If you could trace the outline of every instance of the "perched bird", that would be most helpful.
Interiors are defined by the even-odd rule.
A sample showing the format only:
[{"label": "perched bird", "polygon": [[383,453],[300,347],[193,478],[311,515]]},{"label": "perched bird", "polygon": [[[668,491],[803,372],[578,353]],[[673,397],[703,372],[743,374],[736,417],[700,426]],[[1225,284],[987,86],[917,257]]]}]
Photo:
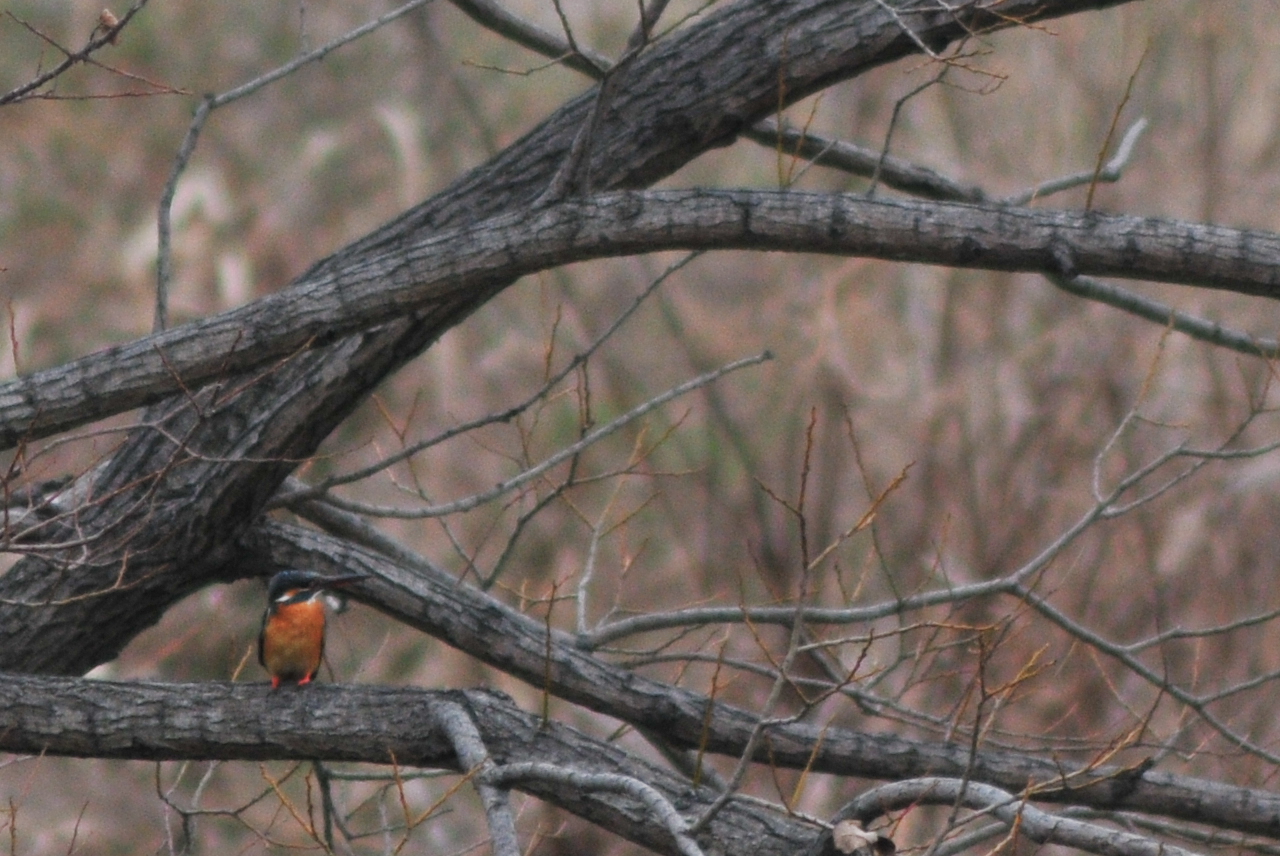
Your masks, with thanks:
[{"label": "perched bird", "polygon": [[313,681],[322,661],[324,648],[325,610],[323,595],[326,590],[345,586],[366,578],[368,574],[354,573],[327,577],[314,572],[299,570],[286,570],[273,575],[267,589],[268,604],[258,639],[258,659],[271,677],[272,688],[276,689],[284,682],[295,682],[300,686]]}]

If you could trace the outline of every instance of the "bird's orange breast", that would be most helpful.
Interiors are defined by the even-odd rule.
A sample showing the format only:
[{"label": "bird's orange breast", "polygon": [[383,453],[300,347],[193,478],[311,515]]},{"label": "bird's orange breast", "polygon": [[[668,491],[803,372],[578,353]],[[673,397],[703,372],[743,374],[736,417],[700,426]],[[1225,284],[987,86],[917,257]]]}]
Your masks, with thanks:
[{"label": "bird's orange breast", "polygon": [[268,673],[280,682],[309,682],[319,669],[323,653],[325,616],[323,603],[318,599],[307,602],[281,605],[267,619],[262,641],[262,659]]}]

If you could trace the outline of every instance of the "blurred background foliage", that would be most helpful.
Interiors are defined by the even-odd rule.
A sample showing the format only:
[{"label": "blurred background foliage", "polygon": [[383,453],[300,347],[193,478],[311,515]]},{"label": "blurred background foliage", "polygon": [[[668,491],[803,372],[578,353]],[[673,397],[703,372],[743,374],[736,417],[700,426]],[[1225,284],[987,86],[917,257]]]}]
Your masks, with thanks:
[{"label": "blurred background foliage", "polygon": [[[586,423],[599,424],[696,373],[767,348],[777,359],[681,400],[584,454],[579,476],[627,473],[580,484],[547,506],[510,542],[516,523],[566,470],[522,495],[444,520],[384,521],[383,529],[474,584],[508,552],[495,593],[571,629],[574,591],[598,535],[588,620],[699,603],[790,602],[804,577],[800,526],[774,495],[797,503],[808,449],[803,528],[812,555],[845,533],[904,470],[870,525],[840,545],[809,584],[821,603],[864,602],[1007,574],[1040,551],[1089,507],[1094,459],[1133,406],[1147,415],[1112,450],[1103,469],[1109,479],[1189,436],[1202,445],[1222,441],[1268,391],[1272,367],[1059,292],[1042,278],[844,259],[720,252],[695,259],[666,282],[590,364],[513,424],[489,426],[337,492],[349,498],[406,506],[469,496],[574,441]],[[902,102],[938,69],[914,58],[863,75],[787,110],[787,120],[817,133],[880,147],[893,126],[891,151],[1002,196],[1095,165],[1117,112],[1120,132],[1141,116],[1151,122],[1122,181],[1096,189],[1095,208],[1276,230],[1279,174],[1275,5],[1257,0],[1160,0],[1004,32],[973,43],[970,66]],[[447,3],[438,1],[214,115],[176,192],[173,323],[205,316],[281,288],[314,262],[435,192],[520,136],[590,82],[485,32]],[[114,46],[40,98],[0,110],[0,284],[15,347],[0,349],[3,375],[45,367],[151,330],[158,200],[199,95],[235,87],[391,8],[372,2],[152,2]],[[827,722],[949,740],[981,721],[983,741],[1084,759],[1129,740],[1121,761],[1173,747],[1163,768],[1267,786],[1276,767],[1245,757],[1158,690],[1009,601],[993,600],[882,625],[887,640],[867,649],[886,707],[828,701]],[[1217,465],[1124,519],[1100,524],[1054,564],[1041,585],[1059,609],[1120,643],[1176,626],[1209,626],[1276,607],[1280,458]],[[600,334],[678,254],[584,263],[531,276],[505,292],[387,383],[300,472],[307,479],[351,471],[412,442],[520,401]],[[186,765],[15,758],[0,772],[1,820],[15,852],[164,853],[180,845],[179,820],[159,804],[156,785],[183,805],[248,809],[198,821],[197,851],[262,852],[283,843],[314,848],[287,808],[307,804],[308,772],[277,765]],[[263,680],[251,653],[263,598],[260,583],[210,588],[181,604],[95,676],[171,680]],[[357,605],[333,622],[326,679],[433,686],[495,685],[536,706],[539,693]],[[47,40],[77,48],[96,26],[102,0],[5,3],[0,21],[0,91],[18,85],[61,58]],[[1168,645],[1142,654],[1158,672],[1197,688],[1229,685],[1280,669],[1274,621]],[[866,190],[868,183],[744,141],[698,158],[664,184]],[[760,660],[759,641],[782,645],[782,632],[707,629],[671,642],[679,661],[644,666],[645,672],[709,692],[718,655]],[[1273,305],[1233,295],[1139,282],[1134,289],[1263,337],[1278,332]],[[520,819],[539,853],[629,849],[605,834],[530,801]],[[634,23],[634,1],[564,0],[578,41],[616,57]],[[414,832],[414,848],[459,853],[485,836],[470,794],[463,792]],[[1218,713],[1263,747],[1278,748],[1271,682],[1262,682]],[[399,800],[392,783],[346,784],[353,828],[380,829]],[[82,471],[112,448],[109,435],[49,449],[34,476]],[[796,807],[827,815],[860,785],[810,777]],[[718,696],[751,707],[768,686],[743,673],[715,684]],[[556,33],[561,24],[549,0],[512,0],[505,5]],[[1022,680],[999,704],[976,711],[972,686],[980,669],[991,686]],[[428,778],[403,784],[414,805],[429,806],[455,782]],[[605,736],[617,726],[558,703],[556,716]],[[750,783],[770,798],[799,784],[791,773]],[[1086,188],[1035,202],[1036,206],[1081,208]],[[1277,436],[1265,414],[1244,435],[1259,444]],[[357,842],[358,852],[384,852],[382,835]],[[698,10],[692,2],[671,4],[669,22]]]}]

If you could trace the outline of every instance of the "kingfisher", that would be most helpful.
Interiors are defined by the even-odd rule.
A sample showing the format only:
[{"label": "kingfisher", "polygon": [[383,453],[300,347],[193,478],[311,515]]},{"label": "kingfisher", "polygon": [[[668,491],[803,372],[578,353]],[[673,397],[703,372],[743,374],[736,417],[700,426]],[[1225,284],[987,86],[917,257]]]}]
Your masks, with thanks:
[{"label": "kingfisher", "polygon": [[300,570],[286,570],[273,575],[267,587],[268,604],[258,639],[258,658],[271,677],[272,688],[276,689],[284,682],[295,682],[300,686],[312,682],[323,659],[325,620],[324,593],[328,590],[350,585],[369,576],[363,573],[352,573],[326,577],[315,572]]}]

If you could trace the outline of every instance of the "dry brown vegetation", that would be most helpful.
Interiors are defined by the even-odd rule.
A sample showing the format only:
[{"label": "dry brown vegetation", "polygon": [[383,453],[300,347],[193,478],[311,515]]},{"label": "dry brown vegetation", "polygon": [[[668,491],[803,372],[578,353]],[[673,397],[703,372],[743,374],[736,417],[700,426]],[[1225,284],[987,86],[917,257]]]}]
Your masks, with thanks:
[{"label": "dry brown vegetation", "polygon": [[[378,530],[477,590],[581,638],[595,657],[759,714],[976,750],[1009,750],[1060,764],[1153,770],[1269,790],[1280,767],[1276,698],[1280,479],[1273,362],[1206,342],[1058,288],[1045,276],[786,253],[659,253],[563,265],[522,278],[377,387],[294,472],[313,485],[367,467],[412,444],[525,401],[602,335],[668,267],[679,265],[590,358],[514,419],[486,424],[328,493],[336,501],[412,510],[484,492],[685,380],[768,349],[773,360],[733,372],[634,421],[535,479],[465,513],[404,520],[370,514]],[[1035,209],[1092,209],[1280,232],[1277,25],[1271,3],[1156,0],[983,34],[947,65],[916,55],[873,70],[786,107],[786,121],[820,136],[880,147],[1003,199],[1061,176],[1094,169],[1139,117],[1148,122],[1118,182],[1082,185],[1029,203]],[[593,82],[483,29],[446,2],[434,2],[215,114],[203,131],[174,198],[170,326],[254,301],[484,162]],[[110,46],[34,98],[0,108],[0,276],[13,342],[0,356],[4,377],[49,367],[150,333],[155,303],[156,210],[199,95],[233,88],[387,11],[388,5],[303,0],[292,3],[149,3]],[[491,831],[469,780],[449,771],[305,761],[106,760],[7,755],[0,783],[0,847],[15,853],[116,852],[484,852]],[[440,688],[490,686],[510,694],[520,706],[660,761],[642,731],[561,698],[358,602],[332,621],[324,682]],[[200,587],[89,675],[119,681],[262,682],[252,651],[264,592],[258,579]],[[867,192],[869,180],[741,139],[691,161],[660,185]],[[101,3],[10,2],[0,18],[0,91],[34,77],[91,34]],[[761,762],[746,769],[741,791],[821,820],[879,781]],[[522,847],[534,853],[637,852],[643,848],[546,802],[524,795],[513,803]],[[1124,287],[1260,340],[1275,338],[1274,301],[1206,288],[1131,282]],[[89,470],[120,448],[120,434],[100,433],[69,442],[60,434],[5,454],[24,463],[6,490]],[[801,606],[869,610],[855,622],[669,621],[623,635],[613,622],[704,606]],[[940,853],[990,820],[919,804],[880,823],[902,851]],[[1177,814],[1154,821],[1110,813],[1116,825],[1195,850],[1269,848],[1256,829],[1183,824]],[[617,59],[635,25],[636,3],[562,3],[578,44]],[[697,777],[732,779],[737,755],[693,749]],[[551,0],[503,4],[555,34],[564,30]],[[1000,829],[970,844],[968,852],[1035,849]],[[1174,449],[1211,452],[1173,456],[1113,502],[1106,494]],[[662,21],[693,26],[706,11],[692,2],[671,4]],[[329,844],[320,793],[327,789],[342,827]],[[275,508],[276,519],[310,525],[304,507]],[[1080,521],[1139,499],[1123,515]],[[136,411],[93,426],[135,424]]]}]

